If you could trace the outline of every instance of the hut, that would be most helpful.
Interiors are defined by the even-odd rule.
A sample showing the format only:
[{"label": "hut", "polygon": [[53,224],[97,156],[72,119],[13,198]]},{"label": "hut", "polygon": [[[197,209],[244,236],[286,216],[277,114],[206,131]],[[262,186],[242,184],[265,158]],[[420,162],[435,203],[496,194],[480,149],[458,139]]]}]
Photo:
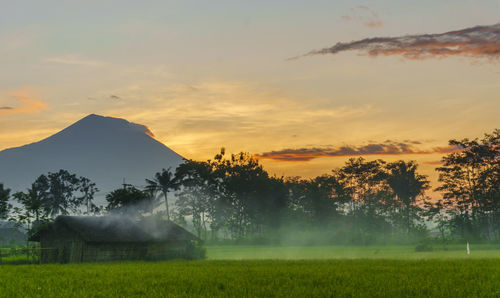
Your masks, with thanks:
[{"label": "hut", "polygon": [[191,258],[192,251],[199,243],[199,239],[195,236],[181,227],[170,221],[145,220],[141,222],[136,222],[124,217],[108,216],[90,217],[68,216],[58,216],[55,221],[40,228],[28,240],[41,243],[40,263],[73,263],[130,260],[162,260],[176,258]]}]

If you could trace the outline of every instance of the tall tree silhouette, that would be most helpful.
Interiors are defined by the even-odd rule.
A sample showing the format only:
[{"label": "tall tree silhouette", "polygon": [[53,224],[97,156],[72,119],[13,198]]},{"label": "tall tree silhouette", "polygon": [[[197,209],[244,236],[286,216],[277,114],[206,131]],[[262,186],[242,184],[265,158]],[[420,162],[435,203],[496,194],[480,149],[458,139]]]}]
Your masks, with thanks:
[{"label": "tall tree silhouette", "polygon": [[61,170],[55,173],[50,173],[46,176],[42,175],[37,179],[36,183],[42,184],[42,186],[48,186],[48,191],[44,195],[44,206],[46,215],[53,216],[60,214],[66,215],[73,211],[74,212],[81,203],[72,195],[78,188],[78,178],[74,175],[65,170]]},{"label": "tall tree silhouette", "polygon": [[350,219],[350,225],[353,232],[352,235],[359,243],[366,244],[374,240],[376,233],[382,233],[389,234],[392,228],[388,220],[388,215],[392,210],[394,196],[386,180],[387,174],[384,170],[385,161],[381,160],[367,161],[363,157],[349,159],[342,168],[332,171],[337,180],[343,187],[344,194],[349,197],[348,202],[347,214]]},{"label": "tall tree silhouette", "polygon": [[96,210],[98,208],[94,205],[93,201],[95,193],[99,191],[99,189],[95,186],[97,185],[87,178],[85,177],[80,177],[79,180],[79,190],[82,194],[82,196],[81,197],[77,199],[77,201],[81,201],[85,205],[87,210],[87,214],[90,214],[92,210]]},{"label": "tall tree silhouette", "polygon": [[207,231],[207,221],[216,219],[212,212],[217,205],[217,195],[214,189],[214,182],[212,175],[213,174],[211,165],[207,162],[199,162],[187,160],[176,169],[175,176],[179,185],[182,185],[181,191],[176,194],[177,198],[176,204],[179,214],[183,216],[190,216],[194,227],[199,238],[206,237]]},{"label": "tall tree silhouette", "polygon": [[439,180],[441,184],[436,190],[443,192],[444,203],[449,208],[455,209],[458,213],[454,219],[455,225],[462,237],[476,237],[481,234],[489,238],[494,236],[499,237],[500,219],[500,136],[500,130],[496,129],[490,134],[486,134],[482,140],[474,139],[450,140],[449,144],[457,148],[457,152],[451,153],[443,158],[443,166],[436,169],[439,173]]},{"label": "tall tree silhouette", "polygon": [[106,195],[106,200],[108,203],[106,209],[111,212],[121,214],[126,214],[135,216],[145,212],[151,212],[152,206],[152,198],[149,192],[140,190],[132,186],[117,189]]},{"label": "tall tree silhouette", "polygon": [[4,187],[4,186],[1,182],[0,185],[0,219],[5,219],[8,217],[9,211],[12,206],[9,204],[10,190],[10,189]]},{"label": "tall tree silhouette", "polygon": [[411,214],[412,209],[415,205],[418,196],[424,194],[425,190],[429,188],[429,182],[426,176],[417,173],[417,163],[413,161],[406,162],[401,160],[386,165],[388,172],[387,182],[396,195],[399,202],[404,205],[405,210],[406,228],[409,234],[411,227]]},{"label": "tall tree silhouette", "polygon": [[168,169],[164,169],[160,172],[156,173],[153,179],[146,179],[147,185],[145,189],[151,193],[159,192],[163,195],[165,202],[167,219],[170,220],[170,216],[168,200],[168,194],[170,190],[176,190],[178,187],[178,183],[176,177],[169,167]]},{"label": "tall tree silhouette", "polygon": [[34,217],[34,220],[37,221],[43,216],[43,202],[44,204],[43,198],[47,189],[42,188],[45,186],[35,183],[33,183],[31,187],[25,192],[18,192],[13,195],[14,199],[21,204],[24,208],[28,217]]}]

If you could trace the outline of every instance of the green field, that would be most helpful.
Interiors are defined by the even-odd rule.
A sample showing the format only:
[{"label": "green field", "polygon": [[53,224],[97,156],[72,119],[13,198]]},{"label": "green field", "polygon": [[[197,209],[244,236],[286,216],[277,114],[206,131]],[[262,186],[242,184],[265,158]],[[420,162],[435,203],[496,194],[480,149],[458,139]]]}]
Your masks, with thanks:
[{"label": "green field", "polygon": [[500,251],[491,246],[476,247],[468,257],[461,246],[451,247],[456,250],[416,253],[412,247],[342,247],[338,246],[320,247],[225,247],[221,246],[207,248],[208,261],[139,262],[65,265],[0,265],[0,297],[59,297],[82,296],[92,297],[129,296],[205,296],[266,297],[279,296],[283,297],[360,296],[425,296],[500,296]]},{"label": "green field", "polygon": [[432,252],[415,252],[415,246],[307,246],[303,247],[255,246],[216,246],[208,247],[207,252],[207,258],[215,260],[245,260],[250,259],[254,260],[269,259],[299,260],[306,259],[369,259],[443,259],[500,258],[500,245],[471,245],[471,255],[466,255],[466,245],[452,245],[445,248],[437,247]]}]

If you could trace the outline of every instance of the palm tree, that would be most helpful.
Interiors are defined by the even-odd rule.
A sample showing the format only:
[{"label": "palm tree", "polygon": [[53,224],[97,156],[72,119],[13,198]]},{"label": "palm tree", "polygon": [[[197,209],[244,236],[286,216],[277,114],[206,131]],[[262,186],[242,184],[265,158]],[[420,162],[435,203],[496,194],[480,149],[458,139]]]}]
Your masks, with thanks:
[{"label": "palm tree", "polygon": [[174,190],[178,188],[177,180],[173,172],[169,169],[162,169],[162,171],[156,173],[153,179],[146,179],[147,187],[146,185],[146,190],[153,194],[157,192],[161,192],[165,200],[166,211],[167,219],[170,220],[168,198],[168,193],[170,190]]},{"label": "palm tree", "polygon": [[399,200],[405,207],[407,229],[409,234],[411,223],[411,208],[415,203],[418,196],[424,194],[425,190],[429,188],[429,181],[427,180],[427,176],[418,174],[417,172],[418,165],[413,161],[406,162],[402,160],[387,164],[386,168],[389,171],[387,181],[389,185],[396,195]]}]

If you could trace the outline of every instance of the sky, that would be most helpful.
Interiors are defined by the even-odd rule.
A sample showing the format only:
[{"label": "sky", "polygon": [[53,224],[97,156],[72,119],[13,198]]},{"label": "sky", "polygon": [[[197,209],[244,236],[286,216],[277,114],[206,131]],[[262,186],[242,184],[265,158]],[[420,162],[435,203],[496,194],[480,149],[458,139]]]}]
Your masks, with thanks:
[{"label": "sky", "polygon": [[351,157],[416,160],[420,163],[422,172],[436,181],[435,169],[443,155],[450,151],[447,140],[479,137],[500,127],[500,63],[500,2],[496,0],[470,1],[461,0],[283,1],[122,1],[14,1],[0,0],[0,150],[38,141],[55,133],[91,113],[122,118],[148,126],[157,139],[186,158],[201,160],[211,158],[224,146],[228,152],[248,152],[259,157],[266,169],[277,175],[310,177],[326,173],[342,164]]}]

